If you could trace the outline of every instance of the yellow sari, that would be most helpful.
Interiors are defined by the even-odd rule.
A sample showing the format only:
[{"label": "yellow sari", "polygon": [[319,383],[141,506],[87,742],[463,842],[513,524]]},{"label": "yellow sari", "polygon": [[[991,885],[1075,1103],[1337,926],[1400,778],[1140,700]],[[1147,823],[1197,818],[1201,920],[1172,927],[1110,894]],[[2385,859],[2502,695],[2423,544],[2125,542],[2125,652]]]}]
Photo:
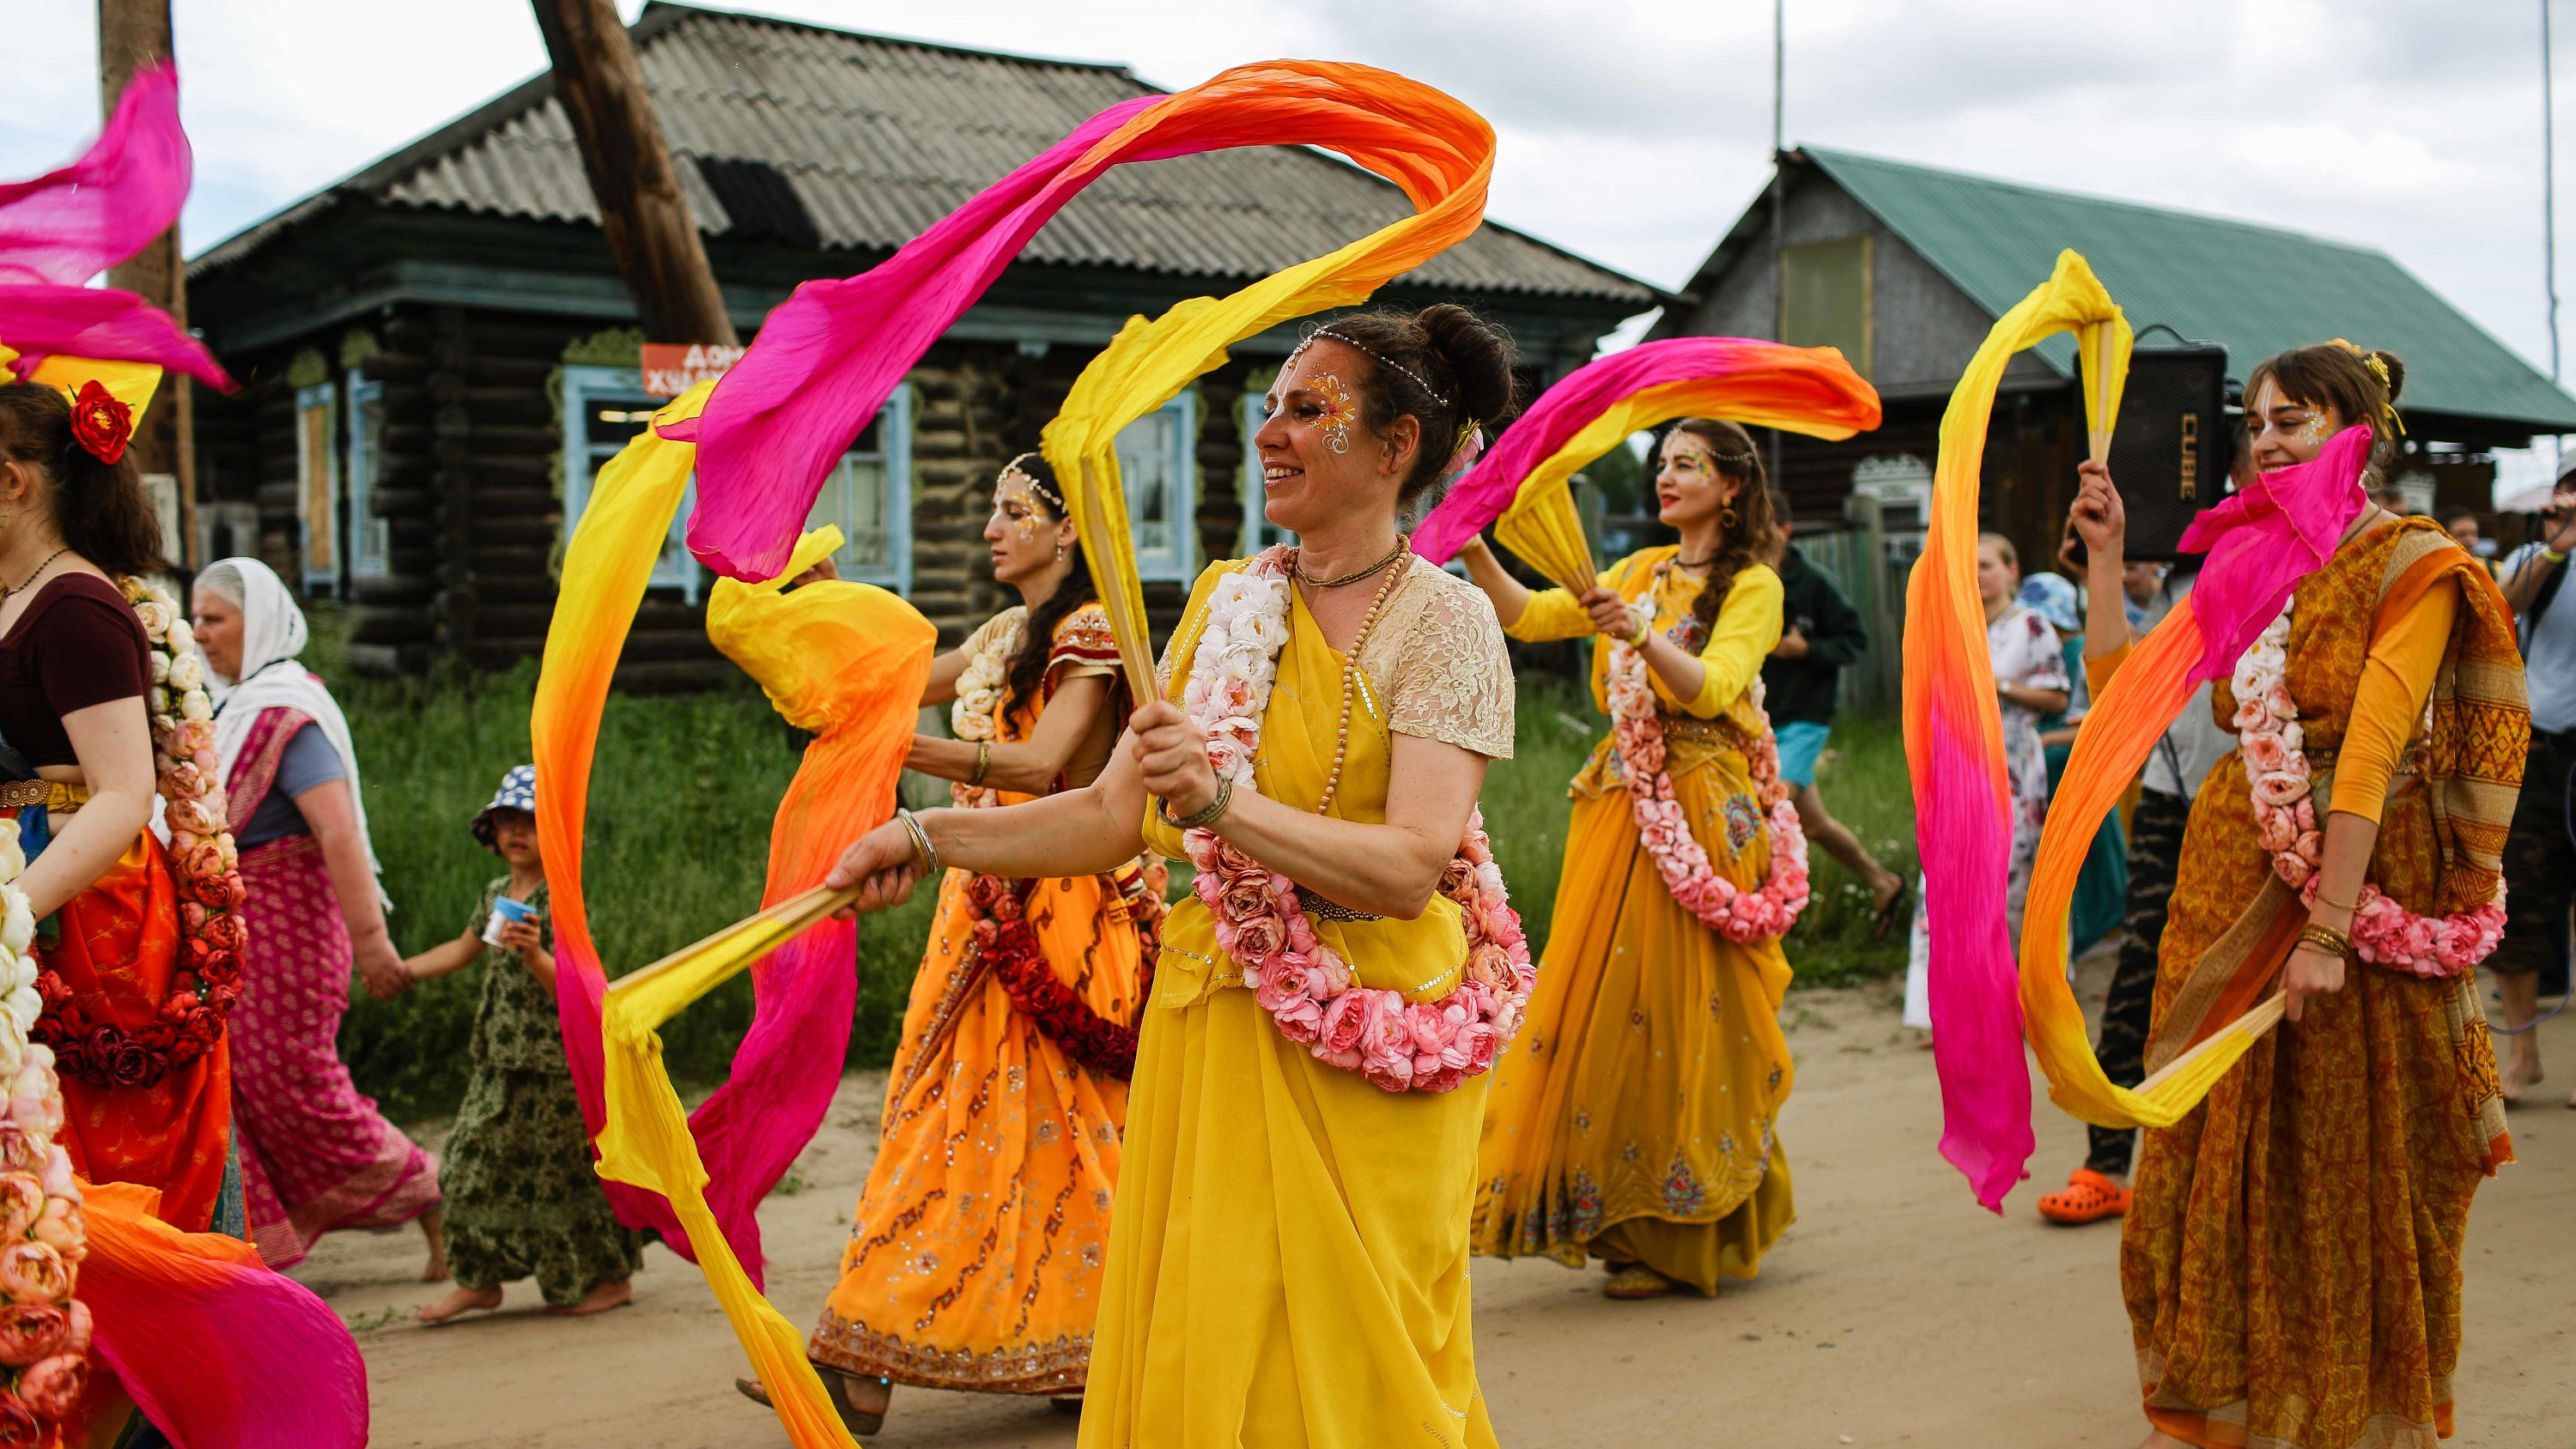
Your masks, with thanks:
[{"label": "yellow sari", "polygon": [[[1385,1093],[1284,1038],[1215,941],[1211,913],[1192,896],[1169,918],[1131,1090],[1125,1150],[1080,1442],[1084,1449],[1217,1445],[1374,1449],[1397,1444],[1486,1449],[1496,1442],[1477,1383],[1471,1343],[1467,1232],[1484,1077],[1447,1093]],[[1416,559],[1359,660],[1366,686],[1355,705],[1334,818],[1383,821],[1393,733],[1438,737],[1491,756],[1509,753],[1509,665],[1489,606],[1464,585]],[[1254,767],[1261,794],[1311,810],[1330,770],[1344,662],[1297,600]],[[1437,895],[1417,920],[1314,921],[1365,983],[1427,1001],[1450,991],[1465,961],[1465,935],[1454,903]],[[1167,695],[1179,701],[1213,581],[1242,565],[1228,562],[1203,573],[1168,659]],[[1181,835],[1148,813],[1148,846],[1179,858]]]},{"label": "yellow sari", "polygon": [[[1777,1014],[1792,972],[1777,940],[1739,945],[1710,930],[1674,898],[1640,839],[1612,741],[1605,736],[1570,788],[1575,802],[1547,946],[1522,1034],[1498,1067],[1479,1158],[1475,1251],[1493,1257],[1544,1255],[1578,1268],[1595,1256],[1615,1265],[1638,1263],[1711,1295],[1722,1278],[1754,1276],[1761,1256],[1795,1217],[1790,1177],[1774,1124],[1795,1072]],[[1741,889],[1758,889],[1770,863],[1768,836],[1740,744],[1755,726],[1748,691],[1781,632],[1783,588],[1773,570],[1756,565],[1737,574],[1700,655],[1707,678],[1697,699],[1679,700],[1655,677],[1674,791],[1714,869]],[[1654,590],[1653,628],[1664,632],[1689,616],[1701,582],[1655,568],[1677,551],[1668,545],[1634,554],[1601,574],[1601,583],[1633,601]],[[1591,634],[1591,620],[1565,589],[1537,593],[1508,632],[1529,641]],[[1593,692],[1606,713],[1606,643],[1596,652]]]}]

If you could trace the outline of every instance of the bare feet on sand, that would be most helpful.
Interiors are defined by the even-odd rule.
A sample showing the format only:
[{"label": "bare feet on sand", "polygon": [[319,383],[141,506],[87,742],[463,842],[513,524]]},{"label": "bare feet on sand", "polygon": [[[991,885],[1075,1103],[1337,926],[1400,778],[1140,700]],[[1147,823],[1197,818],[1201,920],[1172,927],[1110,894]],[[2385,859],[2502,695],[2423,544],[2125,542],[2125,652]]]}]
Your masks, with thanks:
[{"label": "bare feet on sand", "polygon": [[629,1304],[632,1300],[632,1288],[629,1279],[596,1285],[578,1303],[548,1308],[547,1312],[561,1316],[581,1316],[599,1313]]},{"label": "bare feet on sand", "polygon": [[[2544,1080],[2535,1044],[2527,1045],[2528,1037],[2515,1037],[2513,1048],[2501,1074],[2499,1094],[2507,1106],[2520,1106],[2526,1091]],[[2571,1105],[2576,1105],[2576,1098],[2571,1098]]]},{"label": "bare feet on sand", "polygon": [[421,1278],[423,1282],[447,1282],[451,1275],[447,1264],[443,1228],[443,1205],[432,1205],[418,1219],[426,1238],[429,1256]]},{"label": "bare feet on sand", "polygon": [[435,1302],[422,1307],[416,1315],[421,1323],[434,1325],[447,1322],[468,1311],[498,1309],[503,1301],[502,1289],[496,1287],[484,1289],[458,1288]]}]

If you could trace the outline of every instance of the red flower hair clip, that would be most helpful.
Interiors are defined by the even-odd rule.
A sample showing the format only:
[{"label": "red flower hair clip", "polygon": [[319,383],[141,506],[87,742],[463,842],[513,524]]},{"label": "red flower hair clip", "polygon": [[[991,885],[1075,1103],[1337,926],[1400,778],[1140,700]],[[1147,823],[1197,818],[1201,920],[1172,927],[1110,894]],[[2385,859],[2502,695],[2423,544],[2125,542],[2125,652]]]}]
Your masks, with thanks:
[{"label": "red flower hair clip", "polygon": [[122,459],[133,433],[133,409],[115,397],[98,380],[92,379],[83,384],[73,404],[72,430],[79,444],[104,463],[114,465]]}]

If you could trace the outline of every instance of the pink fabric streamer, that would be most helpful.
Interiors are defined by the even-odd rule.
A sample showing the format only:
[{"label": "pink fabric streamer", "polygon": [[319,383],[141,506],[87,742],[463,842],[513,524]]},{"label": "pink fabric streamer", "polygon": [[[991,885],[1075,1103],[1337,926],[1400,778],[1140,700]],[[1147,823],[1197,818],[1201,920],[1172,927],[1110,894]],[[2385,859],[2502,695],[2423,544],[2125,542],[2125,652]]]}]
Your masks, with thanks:
[{"label": "pink fabric streamer", "polygon": [[148,1215],[157,1192],[127,1184],[98,1184],[88,1189],[91,1251],[79,1270],[78,1298],[94,1315],[93,1347],[135,1403],[178,1449],[361,1449],[369,1436],[366,1366],[346,1324],[310,1290],[261,1264],[248,1244],[218,1235],[185,1233]]},{"label": "pink fabric streamer", "polygon": [[1416,552],[1434,564],[1446,564],[1468,542],[1508,511],[1523,480],[1614,404],[1644,389],[1666,384],[1719,378],[1757,368],[1764,370],[1766,385],[1739,417],[1769,424],[1774,416],[1832,418],[1850,409],[1850,394],[1811,350],[1758,340],[1726,337],[1692,337],[1655,340],[1589,363],[1550,387],[1449,491],[1413,535]]},{"label": "pink fabric streamer", "polygon": [[2178,541],[2180,550],[2208,554],[2190,597],[2206,646],[2188,675],[2187,686],[2229,675],[2249,645],[2279,614],[2299,582],[2330,559],[2343,533],[2368,505],[2361,479],[2375,437],[2370,426],[2360,423],[2337,433],[2314,460],[2262,475],[2257,482],[2200,514]]},{"label": "pink fabric streamer", "polygon": [[191,183],[192,156],[179,119],[175,67],[161,62],[139,67],[103,132],[84,155],[66,167],[26,182],[0,183],[0,284],[48,283],[80,287],[98,273],[133,256],[175,222]]},{"label": "pink fabric streamer", "polygon": [[[877,267],[851,278],[808,281],[765,319],[753,346],[719,384],[701,419],[666,430],[665,436],[699,443],[698,504],[686,532],[689,547],[709,568],[754,582],[771,577],[783,565],[826,475],[928,348],[989,286],[1032,237],[1102,167],[1073,167],[1095,144],[1166,97],[1145,96],[1113,105],[925,231]],[[1151,148],[1112,160],[1153,160],[1179,151]]]},{"label": "pink fabric streamer", "polygon": [[73,164],[32,180],[0,184],[0,343],[20,354],[10,365],[23,380],[48,356],[63,355],[155,364],[230,391],[233,382],[202,344],[189,337],[170,316],[130,291],[85,286],[90,277],[129,258],[175,223],[190,186],[193,158],[178,115],[176,71],[165,63],[140,68],[99,139]]}]

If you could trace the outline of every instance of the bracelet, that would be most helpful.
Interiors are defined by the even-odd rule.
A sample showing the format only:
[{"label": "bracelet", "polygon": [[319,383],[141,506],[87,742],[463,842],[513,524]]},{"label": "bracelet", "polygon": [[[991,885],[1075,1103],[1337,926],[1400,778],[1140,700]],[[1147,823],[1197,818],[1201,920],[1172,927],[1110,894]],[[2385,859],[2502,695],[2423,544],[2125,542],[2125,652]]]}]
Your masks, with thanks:
[{"label": "bracelet", "polygon": [[2339,957],[2350,957],[2353,953],[2349,936],[2345,933],[2312,922],[2302,927],[2297,939],[2299,944],[2318,946]]},{"label": "bracelet", "polygon": [[971,773],[965,783],[971,788],[981,787],[991,766],[992,742],[987,740],[979,742],[975,764]]},{"label": "bracelet", "polygon": [[1640,621],[1634,634],[1623,641],[1633,649],[1642,651],[1653,635],[1650,621]]},{"label": "bracelet", "polygon": [[911,838],[917,860],[925,877],[936,877],[942,873],[939,856],[926,828],[910,809],[897,809],[896,816]]},{"label": "bracelet", "polygon": [[2333,902],[2323,897],[2321,890],[2314,899],[2314,904],[2333,910],[2344,912],[2348,914],[2357,913],[2358,903],[2346,904]]},{"label": "bracelet", "polygon": [[1200,829],[1210,826],[1227,813],[1230,808],[1234,782],[1230,776],[1220,776],[1215,795],[1208,805],[1186,817],[1176,817],[1171,814],[1169,800],[1163,801],[1160,808],[1164,821],[1172,827],[1183,830]]},{"label": "bracelet", "polygon": [[2564,563],[2569,556],[2567,552],[2551,548],[2544,544],[2541,553],[2542,558],[2547,562],[2553,564]]}]

